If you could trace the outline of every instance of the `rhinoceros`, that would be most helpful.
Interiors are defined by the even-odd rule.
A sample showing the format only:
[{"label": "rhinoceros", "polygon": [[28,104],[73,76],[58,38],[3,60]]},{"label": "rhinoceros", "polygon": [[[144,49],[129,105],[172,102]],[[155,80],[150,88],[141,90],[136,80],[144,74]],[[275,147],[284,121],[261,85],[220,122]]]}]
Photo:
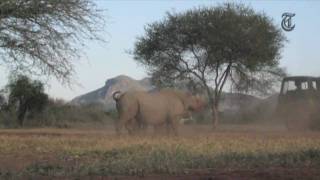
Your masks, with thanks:
[{"label": "rhinoceros", "polygon": [[117,91],[113,93],[113,97],[116,102],[117,109],[119,114],[119,119],[116,124],[116,129],[117,133],[120,133],[123,126],[125,126],[129,133],[133,132],[138,128],[143,128],[147,125],[152,125],[156,128],[162,126],[166,126],[172,129],[174,134],[177,135],[178,134],[177,129],[179,121],[182,118],[188,117],[190,111],[200,111],[205,105],[204,101],[200,97],[191,95],[192,94],[179,91],[166,89],[156,92],[130,91],[123,93]]}]

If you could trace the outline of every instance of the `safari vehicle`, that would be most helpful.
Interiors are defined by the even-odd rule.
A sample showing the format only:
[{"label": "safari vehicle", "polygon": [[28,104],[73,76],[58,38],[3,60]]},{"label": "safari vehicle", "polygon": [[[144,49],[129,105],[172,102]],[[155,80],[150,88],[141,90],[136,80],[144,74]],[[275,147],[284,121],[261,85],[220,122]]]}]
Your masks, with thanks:
[{"label": "safari vehicle", "polygon": [[279,118],[284,119],[289,130],[300,130],[315,129],[319,128],[320,122],[320,78],[308,76],[293,76],[291,77],[285,77],[282,82],[281,89],[278,100],[277,114]]}]

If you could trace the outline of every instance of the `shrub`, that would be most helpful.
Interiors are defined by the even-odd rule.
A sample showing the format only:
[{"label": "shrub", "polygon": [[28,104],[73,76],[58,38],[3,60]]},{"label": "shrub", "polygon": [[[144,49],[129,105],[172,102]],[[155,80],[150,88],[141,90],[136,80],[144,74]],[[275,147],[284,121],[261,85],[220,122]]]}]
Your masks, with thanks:
[{"label": "shrub", "polygon": [[[38,127],[40,126],[66,128],[73,126],[77,126],[85,124],[93,124],[91,125],[100,124],[109,124],[113,122],[112,117],[113,115],[107,114],[101,105],[95,104],[86,105],[78,106],[72,105],[67,103],[62,100],[56,99],[57,100],[50,99],[49,103],[45,109],[41,112],[37,113],[27,113],[26,117],[25,126],[30,127]],[[10,111],[2,111],[0,114],[0,126],[5,127],[16,127],[17,121],[14,114],[11,109]]]}]

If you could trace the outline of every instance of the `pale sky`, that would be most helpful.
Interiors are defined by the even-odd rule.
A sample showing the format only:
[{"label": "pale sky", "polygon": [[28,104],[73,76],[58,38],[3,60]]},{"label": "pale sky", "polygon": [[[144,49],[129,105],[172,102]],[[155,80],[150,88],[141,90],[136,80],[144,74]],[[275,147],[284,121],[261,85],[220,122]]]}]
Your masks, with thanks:
[{"label": "pale sky", "polygon": [[[76,79],[82,86],[75,86],[71,89],[61,85],[55,80],[49,80],[50,87],[46,88],[50,96],[70,100],[74,97],[102,87],[107,79],[123,74],[136,79],[141,79],[147,76],[143,68],[138,66],[131,55],[125,52],[131,50],[137,37],[144,34],[144,26],[149,23],[163,19],[167,11],[181,12],[194,7],[205,6],[214,6],[224,1],[199,1],[197,0],[181,1],[119,1],[96,0],[99,7],[107,10],[104,14],[108,24],[107,24],[105,37],[108,43],[104,44],[94,42],[88,44],[88,48],[85,49],[86,56],[76,63]],[[284,33],[289,41],[285,46],[282,53],[281,66],[286,68],[289,73],[293,75],[307,75],[320,76],[320,51],[319,47],[320,37],[318,34],[320,27],[320,1],[291,1],[227,1],[230,2],[241,2],[250,6],[257,11],[263,11],[269,16],[273,18],[275,25],[280,27],[282,13],[287,12],[295,13],[297,15],[292,19],[295,26],[294,31]],[[8,71],[0,64],[0,89],[7,83]]]}]

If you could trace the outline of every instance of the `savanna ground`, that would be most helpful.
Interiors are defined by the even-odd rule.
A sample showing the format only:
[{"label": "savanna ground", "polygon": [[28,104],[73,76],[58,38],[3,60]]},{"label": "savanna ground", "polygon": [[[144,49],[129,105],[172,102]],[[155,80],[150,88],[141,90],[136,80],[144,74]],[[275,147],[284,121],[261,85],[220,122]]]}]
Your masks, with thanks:
[{"label": "savanna ground", "polygon": [[320,132],[287,132],[283,126],[259,125],[223,125],[216,131],[212,132],[210,126],[200,125],[185,125],[179,128],[179,137],[155,135],[151,133],[141,136],[133,136],[123,135],[119,137],[115,135],[112,126],[95,128],[59,129],[6,129],[0,130],[0,179],[275,179],[320,179]]}]

